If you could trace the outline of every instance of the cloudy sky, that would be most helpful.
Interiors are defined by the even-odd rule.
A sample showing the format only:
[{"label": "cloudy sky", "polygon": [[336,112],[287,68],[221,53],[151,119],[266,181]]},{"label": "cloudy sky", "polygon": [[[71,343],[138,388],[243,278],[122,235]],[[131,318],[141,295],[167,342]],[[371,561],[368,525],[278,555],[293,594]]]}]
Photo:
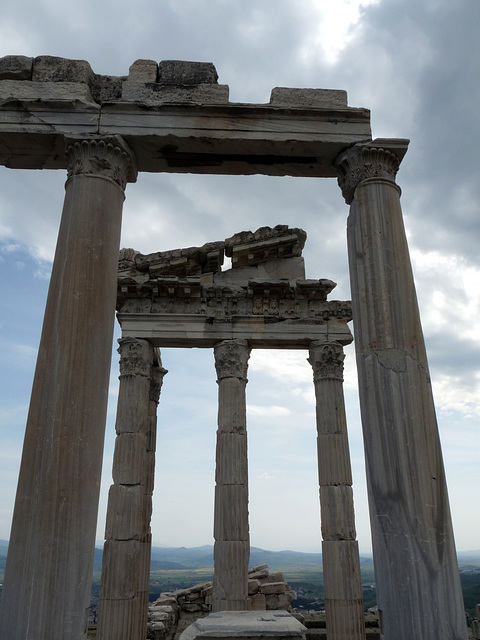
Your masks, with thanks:
[{"label": "cloudy sky", "polygon": [[[274,86],[347,89],[350,106],[371,108],[373,137],[410,137],[411,143],[398,175],[432,376],[458,550],[479,549],[480,369],[480,270],[479,247],[480,41],[478,34],[480,0],[335,0],[102,0],[63,0],[18,0],[3,7],[0,28],[0,55],[49,55],[88,60],[97,74],[125,75],[135,59],[182,59],[214,62],[222,84],[229,84],[232,102],[266,103]],[[237,231],[282,223],[304,228],[309,236],[304,252],[308,278],[328,277],[339,284],[330,297],[349,300],[345,229],[348,209],[334,180],[141,174],[136,184],[127,186],[122,244],[145,253],[223,240]],[[8,539],[28,403],[63,198],[64,172],[15,172],[0,167],[0,266],[1,272],[0,367],[0,538]],[[267,549],[321,550],[315,441],[316,437],[312,375],[304,352],[254,352],[250,361],[248,393],[251,543]],[[163,363],[167,370],[159,410],[158,452],[152,528],[154,545],[194,546],[212,543],[217,384],[211,351],[163,350]],[[347,351],[345,390],[353,471],[358,537],[362,551],[371,549],[353,347]],[[102,538],[112,458],[117,390],[117,358],[114,354],[97,540]]]}]

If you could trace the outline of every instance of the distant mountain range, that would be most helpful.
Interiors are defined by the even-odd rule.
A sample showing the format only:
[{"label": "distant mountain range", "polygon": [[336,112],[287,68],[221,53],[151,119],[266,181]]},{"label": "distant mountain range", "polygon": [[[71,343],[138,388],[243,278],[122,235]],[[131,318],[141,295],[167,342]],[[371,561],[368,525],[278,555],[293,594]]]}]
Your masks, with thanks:
[{"label": "distant mountain range", "polygon": [[[213,546],[205,545],[191,548],[183,547],[167,547],[153,546],[151,557],[151,570],[181,570],[213,567]],[[309,570],[322,569],[322,557],[320,553],[307,553],[288,550],[276,552],[262,549],[255,547],[251,547],[250,554],[250,566],[255,566],[266,563],[271,571],[283,569],[294,568]],[[471,563],[480,565],[480,550],[458,553],[459,564]],[[8,547],[8,541],[0,540],[0,570],[3,569]],[[99,571],[101,566],[103,551],[101,547],[95,547],[94,570]],[[361,554],[361,564],[372,564],[372,554]]]}]

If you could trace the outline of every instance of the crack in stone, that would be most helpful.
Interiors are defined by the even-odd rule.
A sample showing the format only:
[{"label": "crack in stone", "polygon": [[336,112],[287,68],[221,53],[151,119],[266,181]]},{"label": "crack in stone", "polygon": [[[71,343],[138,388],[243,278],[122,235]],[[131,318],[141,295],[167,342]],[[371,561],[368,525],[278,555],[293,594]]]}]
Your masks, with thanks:
[{"label": "crack in stone", "polygon": [[385,368],[399,372],[406,372],[406,359],[407,355],[405,351],[401,349],[389,348],[391,349],[380,350],[374,351],[380,364]]}]

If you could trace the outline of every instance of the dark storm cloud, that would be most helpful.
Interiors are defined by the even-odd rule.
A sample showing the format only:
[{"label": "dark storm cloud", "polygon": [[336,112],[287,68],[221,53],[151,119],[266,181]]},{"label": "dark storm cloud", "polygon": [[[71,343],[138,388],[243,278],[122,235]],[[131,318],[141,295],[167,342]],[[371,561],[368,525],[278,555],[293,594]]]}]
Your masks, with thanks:
[{"label": "dark storm cloud", "polygon": [[400,184],[405,187],[404,207],[412,233],[412,243],[427,249],[456,252],[478,265],[478,243],[480,232],[478,163],[480,87],[479,77],[480,43],[478,32],[480,17],[480,2],[453,3],[446,1],[416,3],[412,1],[390,0],[367,8],[357,36],[344,51],[338,66],[332,72],[330,80],[338,69],[347,68],[343,73],[350,94],[372,97],[366,105],[372,108],[374,135],[411,138],[411,145],[399,175]]}]

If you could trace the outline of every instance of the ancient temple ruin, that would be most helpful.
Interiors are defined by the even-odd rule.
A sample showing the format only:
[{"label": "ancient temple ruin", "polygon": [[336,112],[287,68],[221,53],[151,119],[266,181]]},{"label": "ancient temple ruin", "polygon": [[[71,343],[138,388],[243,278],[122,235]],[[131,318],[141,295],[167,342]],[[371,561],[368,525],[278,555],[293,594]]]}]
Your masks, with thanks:
[{"label": "ancient temple ruin", "polygon": [[[66,192],[28,418],[0,611],[0,640],[68,640],[84,638],[92,568],[113,328],[118,286],[119,320],[122,326],[120,395],[114,468],[107,523],[100,638],[142,640],[146,614],[145,591],[149,562],[149,513],[153,480],[155,414],[163,375],[158,346],[200,346],[214,349],[219,390],[215,531],[214,622],[228,638],[230,613],[249,613],[245,586],[248,546],[245,399],[246,373],[250,348],[306,348],[313,368],[316,397],[324,565],[330,638],[361,639],[358,565],[342,386],[342,347],[352,339],[346,322],[353,316],[381,634],[387,640],[461,638],[467,637],[444,472],[421,325],[395,177],[408,145],[407,140],[371,138],[369,110],[349,107],[345,91],[274,88],[268,105],[230,103],[227,85],[219,85],[213,64],[138,60],[125,77],[99,76],[85,62],[51,57],[8,56],[0,60],[0,162],[11,169],[66,169]],[[145,255],[124,251],[117,275],[122,206],[127,183],[135,182],[138,171],[336,177],[350,211],[347,228],[352,303],[326,300],[334,284],[329,280],[306,280],[301,255],[304,232],[284,227],[243,234],[204,247]],[[232,257],[232,270],[219,271],[223,251]],[[285,622],[284,636],[302,636]]]},{"label": "ancient temple ruin", "polygon": [[[98,634],[103,640],[145,636],[149,585],[150,531],[150,507],[144,508],[152,495],[155,440],[152,418],[165,371],[159,360],[158,347],[213,348],[219,389],[214,528],[214,578],[212,600],[212,611],[247,611],[253,606],[248,594],[249,542],[247,434],[245,393],[249,355],[252,348],[308,349],[313,370],[317,402],[318,458],[322,519],[324,577],[327,613],[331,632],[357,638],[364,638],[363,609],[359,556],[355,533],[351,473],[343,394],[343,346],[353,341],[347,323],[351,318],[351,303],[326,299],[336,284],[328,279],[306,279],[302,250],[307,236],[303,230],[280,225],[274,228],[265,227],[202,246],[143,255],[131,250],[121,250],[116,314],[122,328],[120,389],[117,418],[117,432],[112,485],[109,497]],[[221,271],[225,255],[232,259],[232,268]],[[121,613],[128,612],[128,626]],[[125,574],[130,577],[125,589]],[[137,627],[127,628],[136,621]]]}]

